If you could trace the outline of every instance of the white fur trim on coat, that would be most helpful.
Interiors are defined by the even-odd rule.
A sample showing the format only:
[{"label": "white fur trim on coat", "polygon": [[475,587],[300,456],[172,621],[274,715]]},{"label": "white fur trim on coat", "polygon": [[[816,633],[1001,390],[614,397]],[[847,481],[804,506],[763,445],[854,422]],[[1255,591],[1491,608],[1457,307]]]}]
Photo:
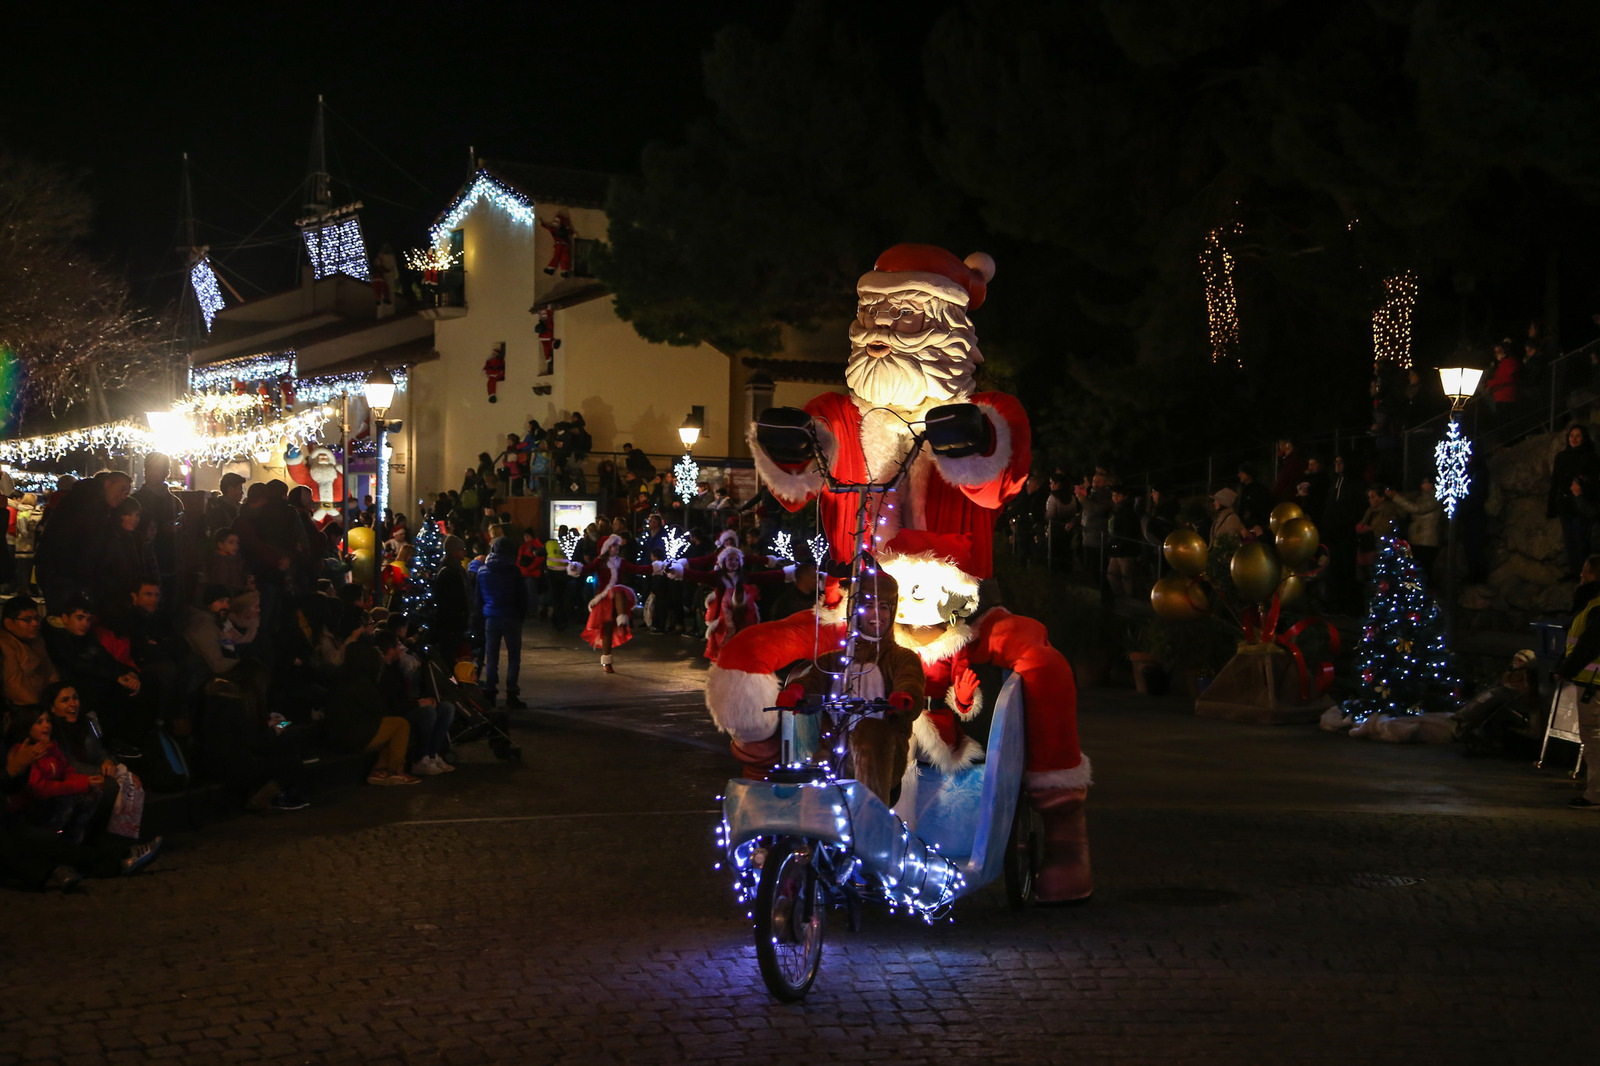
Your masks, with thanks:
[{"label": "white fur trim on coat", "polygon": [[945,630],[939,637],[929,644],[920,646],[903,639],[902,626],[895,626],[896,643],[903,647],[916,653],[923,665],[927,666],[954,655],[972,641],[974,635],[970,627],[964,623],[958,622]]},{"label": "white fur trim on coat", "polygon": [[[605,560],[605,567],[609,573],[609,579],[602,587],[598,587],[596,594],[588,602],[588,608],[592,610],[608,597],[613,590],[619,586],[621,561],[619,557],[614,556]],[[601,584],[597,581],[597,587]]]},{"label": "white fur trim on coat", "polygon": [[973,764],[983,756],[983,747],[971,736],[963,736],[956,749],[952,750],[941,737],[937,729],[925,715],[919,715],[913,724],[912,748],[914,757],[921,762],[925,762],[946,773],[951,773]]},{"label": "white fur trim on coat", "polygon": [[1087,754],[1082,754],[1079,765],[1067,770],[1025,772],[1024,777],[1024,787],[1031,790],[1074,788],[1085,788],[1093,783],[1091,762]]},{"label": "white fur trim on coat", "polygon": [[742,743],[752,743],[769,739],[778,730],[780,715],[764,710],[775,704],[779,689],[777,678],[772,674],[725,670],[714,664],[708,670],[705,692],[706,706],[717,728]]},{"label": "white fur trim on coat", "polygon": [[989,483],[1004,473],[1011,461],[1013,449],[1010,424],[991,405],[979,402],[980,406],[993,432],[994,440],[992,452],[988,455],[976,455],[960,458],[945,458],[935,453],[933,457],[938,469],[947,481],[956,486],[979,486]]},{"label": "white fur trim on coat", "polygon": [[984,707],[984,700],[981,688],[974,690],[973,699],[970,709],[964,712],[959,708],[954,700],[954,685],[946,690],[945,703],[957,716],[960,721],[969,721],[981,713]]},{"label": "white fur trim on coat", "polygon": [[[819,494],[824,486],[824,478],[813,460],[799,471],[793,472],[785,470],[776,464],[759,444],[756,437],[756,424],[752,422],[746,434],[758,476],[774,496],[785,502],[799,504]],[[817,426],[820,440],[827,432],[820,422]],[[832,434],[827,434],[827,441],[832,442]]]}]

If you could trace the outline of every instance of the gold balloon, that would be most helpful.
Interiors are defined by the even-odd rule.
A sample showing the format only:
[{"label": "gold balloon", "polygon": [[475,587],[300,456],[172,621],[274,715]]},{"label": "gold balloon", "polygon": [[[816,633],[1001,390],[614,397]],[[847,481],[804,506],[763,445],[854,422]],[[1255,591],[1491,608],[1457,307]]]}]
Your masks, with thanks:
[{"label": "gold balloon", "polygon": [[1294,606],[1303,601],[1306,593],[1306,580],[1297,574],[1289,574],[1283,578],[1277,589],[1280,604],[1285,607]]},{"label": "gold balloon", "polygon": [[1210,613],[1212,609],[1209,593],[1204,583],[1182,575],[1169,575],[1156,582],[1151,591],[1152,606],[1159,616],[1173,620],[1192,620]]},{"label": "gold balloon", "polygon": [[378,561],[376,533],[371,527],[355,526],[347,532],[347,541],[352,557],[352,576],[356,583],[371,587],[376,583]]},{"label": "gold balloon", "polygon": [[1259,602],[1269,599],[1278,585],[1282,575],[1282,568],[1277,556],[1264,541],[1254,541],[1242,545],[1234,554],[1230,564],[1230,572],[1234,585],[1245,599]]},{"label": "gold balloon", "polygon": [[1278,526],[1275,540],[1277,553],[1284,566],[1293,571],[1310,565],[1315,560],[1320,543],[1320,534],[1314,523],[1307,517],[1301,516],[1286,521]]},{"label": "gold balloon", "polygon": [[1304,512],[1298,505],[1292,502],[1284,502],[1275,506],[1269,517],[1269,526],[1272,533],[1276,534],[1284,523],[1297,518],[1304,517]]},{"label": "gold balloon", "polygon": [[1196,531],[1189,529],[1178,529],[1169,534],[1162,546],[1163,555],[1168,565],[1181,574],[1196,577],[1204,573],[1207,565],[1208,554],[1206,542]]}]

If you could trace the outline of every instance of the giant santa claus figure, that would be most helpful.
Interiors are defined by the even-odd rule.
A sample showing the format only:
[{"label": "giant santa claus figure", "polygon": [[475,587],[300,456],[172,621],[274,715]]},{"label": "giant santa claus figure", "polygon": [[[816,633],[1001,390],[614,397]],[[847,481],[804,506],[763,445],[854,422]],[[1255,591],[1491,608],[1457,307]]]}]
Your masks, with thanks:
[{"label": "giant santa claus figure", "polygon": [[[1022,488],[1032,458],[1029,425],[1019,402],[1008,394],[973,392],[973,374],[983,360],[968,313],[982,304],[995,264],[986,254],[960,260],[941,248],[907,243],[890,249],[858,283],[859,313],[850,330],[849,393],[819,395],[803,409],[767,412],[749,434],[757,468],[773,495],[791,511],[816,498],[834,562],[844,564],[860,549],[874,554],[897,580],[901,603],[894,641],[918,654],[928,678],[928,705],[913,729],[918,758],[950,770],[974,761],[979,749],[958,725],[980,709],[974,664],[991,663],[1022,674],[1027,741],[1025,788],[1045,819],[1047,856],[1038,891],[1042,901],[1070,903],[1092,893],[1083,811],[1091,768],[1078,747],[1075,693],[1070,667],[1046,639],[1043,625],[995,607],[977,617],[979,584],[992,573],[992,533],[1001,507]],[[779,695],[774,671],[795,658],[793,645],[815,641],[815,622],[806,615],[745,629],[727,644],[707,680],[707,707],[751,775],[762,773],[776,757],[777,716],[765,711]],[[825,473],[839,483],[893,483],[858,544],[857,495],[829,490]],[[816,440],[815,455],[797,455],[776,444],[787,438],[762,431],[772,425],[803,428]],[[926,427],[932,447],[912,452],[914,434]],[[964,431],[944,438],[935,427],[952,425]]]},{"label": "giant santa claus figure", "polygon": [[321,445],[314,445],[303,451],[293,446],[285,451],[286,471],[292,480],[311,489],[316,508],[313,514],[314,520],[320,523],[339,515],[344,491],[344,481],[337,458],[331,450]]},{"label": "giant santa claus figure", "polygon": [[[841,482],[896,482],[863,548],[872,550],[902,528],[970,535],[979,578],[990,575],[993,529],[1000,507],[1023,487],[1031,460],[1030,426],[1019,402],[1009,395],[973,391],[973,375],[983,360],[968,313],[982,305],[995,264],[987,254],[973,254],[964,262],[945,250],[926,245],[902,244],[888,250],[858,284],[858,313],[850,328],[851,351],[846,373],[849,394],[825,393],[809,402],[803,410],[821,448],[822,458],[796,462],[763,447],[759,426],[749,434],[756,467],[771,492],[787,509],[796,510],[817,497],[835,562],[849,562],[856,519],[856,496],[827,490],[820,465]],[[926,419],[930,425],[973,419],[981,442],[979,447],[924,448],[903,471],[916,429]]]}]

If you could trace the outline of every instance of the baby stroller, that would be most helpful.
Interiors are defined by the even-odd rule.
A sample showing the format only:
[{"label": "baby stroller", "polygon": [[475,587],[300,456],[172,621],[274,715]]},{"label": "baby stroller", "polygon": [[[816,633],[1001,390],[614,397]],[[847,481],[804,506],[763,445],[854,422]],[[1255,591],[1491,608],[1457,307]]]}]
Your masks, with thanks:
[{"label": "baby stroller", "polygon": [[1455,738],[1469,755],[1498,754],[1506,749],[1508,737],[1512,734],[1531,735],[1530,693],[1537,693],[1537,676],[1534,668],[1535,652],[1523,649],[1512,658],[1511,669],[1502,675],[1499,683],[1475,695],[1456,712]]},{"label": "baby stroller", "polygon": [[521,762],[521,748],[513,744],[509,735],[508,712],[492,708],[475,682],[476,668],[469,662],[457,663],[455,672],[448,672],[438,660],[430,656],[426,658],[427,683],[437,701],[454,703],[458,711],[451,727],[451,745],[457,746],[486,738],[493,753],[498,759]]}]

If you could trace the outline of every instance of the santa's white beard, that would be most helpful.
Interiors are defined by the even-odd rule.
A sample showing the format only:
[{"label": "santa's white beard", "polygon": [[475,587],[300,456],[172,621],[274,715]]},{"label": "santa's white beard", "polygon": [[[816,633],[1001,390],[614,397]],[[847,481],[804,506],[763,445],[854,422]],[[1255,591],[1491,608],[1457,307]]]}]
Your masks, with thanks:
[{"label": "santa's white beard", "polygon": [[[863,326],[856,321],[850,331],[852,349],[846,372],[847,383],[853,395],[870,404],[913,410],[954,401],[971,392],[973,370],[982,359],[970,330],[932,330],[913,336]],[[867,346],[873,343],[886,343],[890,350],[882,356],[873,356]]]},{"label": "santa's white beard", "polygon": [[316,485],[316,502],[325,505],[331,505],[335,503],[333,487],[338,471],[325,467],[312,465],[309,469],[310,476]]}]

